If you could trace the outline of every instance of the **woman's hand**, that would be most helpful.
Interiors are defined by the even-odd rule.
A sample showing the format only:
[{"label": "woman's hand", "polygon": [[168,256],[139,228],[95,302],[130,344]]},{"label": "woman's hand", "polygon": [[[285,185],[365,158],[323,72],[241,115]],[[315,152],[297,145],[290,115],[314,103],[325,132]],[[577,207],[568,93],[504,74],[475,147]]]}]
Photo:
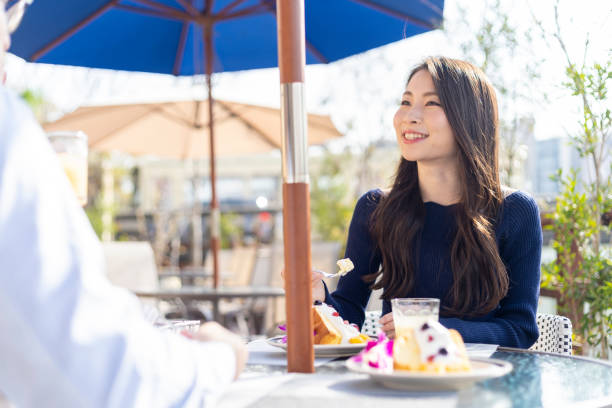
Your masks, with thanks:
[{"label": "woman's hand", "polygon": [[[322,274],[313,270],[311,279],[312,291],[312,298],[313,302],[318,300],[319,301],[324,302],[325,298],[325,291],[322,280],[323,276]],[[281,271],[281,276],[284,282],[284,275],[285,271],[284,267]]]},{"label": "woman's hand", "polygon": [[393,339],[395,336],[395,330],[392,313],[391,312],[382,316],[379,321],[382,330],[388,338]]}]

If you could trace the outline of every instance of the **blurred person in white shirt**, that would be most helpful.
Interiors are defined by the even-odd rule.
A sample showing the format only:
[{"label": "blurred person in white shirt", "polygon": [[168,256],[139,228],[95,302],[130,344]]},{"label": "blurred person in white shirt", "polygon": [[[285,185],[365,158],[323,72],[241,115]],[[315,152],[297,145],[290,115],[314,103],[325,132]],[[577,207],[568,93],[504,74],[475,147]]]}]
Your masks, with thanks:
[{"label": "blurred person in white shirt", "polygon": [[[105,276],[101,245],[94,233],[45,135],[26,106],[12,93],[0,84],[0,390],[18,407],[123,407],[210,406],[226,386],[240,374],[246,362],[247,352],[242,340],[216,323],[206,323],[190,338],[157,330],[146,321],[137,298],[127,291],[111,285]],[[5,80],[4,64],[5,54],[10,46],[10,34],[18,25],[24,10],[31,0],[0,1],[0,79]]]}]

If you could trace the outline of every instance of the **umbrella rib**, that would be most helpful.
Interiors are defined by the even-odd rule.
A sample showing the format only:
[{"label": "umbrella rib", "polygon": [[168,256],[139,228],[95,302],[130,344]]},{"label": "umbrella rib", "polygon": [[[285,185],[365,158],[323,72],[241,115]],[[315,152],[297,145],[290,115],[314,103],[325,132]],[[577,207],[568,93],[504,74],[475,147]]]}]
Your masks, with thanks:
[{"label": "umbrella rib", "polygon": [[306,43],[306,47],[320,62],[325,63],[329,63],[329,60],[323,55],[324,54],[317,49],[310,41],[306,40],[305,43]]},{"label": "umbrella rib", "polygon": [[180,12],[182,11],[169,6],[149,0],[132,0],[133,2],[142,4],[148,6],[157,10],[158,11],[171,13]]},{"label": "umbrella rib", "polygon": [[106,4],[84,19],[82,20],[67,31],[45,46],[36,52],[32,54],[30,59],[33,63],[46,54],[51,50],[63,42],[99,16],[117,4],[120,0],[113,0]]},{"label": "umbrella rib", "polygon": [[255,125],[240,115],[227,105],[224,101],[216,100],[216,106],[220,106],[228,112],[232,116],[238,119],[243,122],[246,126],[254,131],[262,137],[264,141],[274,148],[278,148],[279,146],[273,143],[265,133]]},{"label": "umbrella rib", "polygon": [[195,19],[191,15],[184,13],[180,11],[165,12],[131,6],[130,5],[116,4],[115,8],[139,14],[168,19],[174,20],[185,21],[192,21]]},{"label": "umbrella rib", "polygon": [[438,6],[434,4],[429,0],[419,0],[420,2],[429,8],[440,16],[442,16],[443,12]]},{"label": "umbrella rib", "polygon": [[430,22],[415,18],[406,14],[378,4],[374,3],[370,0],[352,0],[355,2],[392,16],[398,18],[402,19],[427,29],[434,29],[438,27]]},{"label": "umbrella rib", "polygon": [[220,10],[217,14],[218,16],[223,17],[225,14],[239,6],[239,5],[245,1],[246,0],[235,0]]},{"label": "umbrella rib", "polygon": [[179,4],[183,6],[183,7],[190,15],[195,16],[199,16],[200,14],[199,10],[196,9],[192,4],[185,0],[176,0]]},{"label": "umbrella rib", "polygon": [[211,15],[213,13],[211,13],[213,8],[214,2],[214,0],[205,0],[204,9],[204,10],[203,14],[207,15]]},{"label": "umbrella rib", "polygon": [[196,127],[196,124],[191,122],[190,120],[182,118],[180,115],[173,114],[173,113],[166,110],[165,109],[157,108],[159,110],[158,114],[167,118],[177,123],[185,126],[188,128],[192,128]]},{"label": "umbrella rib", "polygon": [[243,17],[248,15],[263,14],[269,12],[269,6],[265,4],[256,4],[256,5],[242,9],[233,13],[227,14],[223,16],[220,20],[226,20],[238,18]]},{"label": "umbrella rib", "polygon": [[[99,138],[94,142],[90,145],[93,147],[97,145],[102,141],[110,137],[119,131],[124,129],[143,119],[155,110],[159,109],[158,107],[154,107],[146,110],[143,114],[123,125],[108,132],[104,135]],[[116,107],[120,107],[120,105],[116,105]]]},{"label": "umbrella rib", "polygon": [[185,47],[186,47],[187,35],[189,23],[185,22],[183,24],[175,58],[175,61],[173,69],[173,74],[178,75],[180,71],[180,67],[183,59]]}]

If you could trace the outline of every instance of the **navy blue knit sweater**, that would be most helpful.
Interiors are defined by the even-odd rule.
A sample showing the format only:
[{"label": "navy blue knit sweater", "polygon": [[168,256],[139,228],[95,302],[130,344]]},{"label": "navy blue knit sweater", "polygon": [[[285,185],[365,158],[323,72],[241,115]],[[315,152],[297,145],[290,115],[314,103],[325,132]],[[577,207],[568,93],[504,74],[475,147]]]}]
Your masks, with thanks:
[{"label": "navy blue knit sweater", "polygon": [[[510,283],[507,295],[496,308],[485,316],[474,318],[450,318],[440,314],[440,321],[444,326],[458,330],[465,342],[497,344],[502,346],[528,348],[537,340],[538,332],[536,314],[540,282],[540,260],[542,244],[542,234],[538,207],[531,197],[520,191],[514,191],[505,198],[502,207],[501,216],[495,228],[495,233],[500,255],[507,268]],[[381,256],[376,249],[369,229],[371,214],[378,204],[383,193],[379,189],[369,191],[358,200],[350,226],[345,256],[353,261],[356,269],[340,279],[336,291],[330,294],[327,290],[325,302],[335,307],[343,318],[361,326],[364,320],[364,311],[372,292],[361,276],[375,272],[380,268]],[[443,307],[453,280],[450,264],[450,252],[455,224],[453,213],[453,205],[445,206],[432,202],[425,202],[426,218],[422,232],[418,267],[416,269],[416,280],[413,289],[402,297],[426,297],[439,298]],[[390,302],[383,301],[383,315],[391,311]]]}]

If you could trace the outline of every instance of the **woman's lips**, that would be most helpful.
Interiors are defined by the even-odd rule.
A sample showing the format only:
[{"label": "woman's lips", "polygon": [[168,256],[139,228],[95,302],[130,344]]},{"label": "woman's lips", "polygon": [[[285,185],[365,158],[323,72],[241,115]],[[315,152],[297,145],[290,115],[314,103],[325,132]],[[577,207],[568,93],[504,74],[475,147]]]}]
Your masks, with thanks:
[{"label": "woman's lips", "polygon": [[416,143],[425,139],[429,136],[428,135],[423,133],[411,131],[407,131],[409,132],[403,132],[402,135],[402,142],[406,144],[411,144]]}]

